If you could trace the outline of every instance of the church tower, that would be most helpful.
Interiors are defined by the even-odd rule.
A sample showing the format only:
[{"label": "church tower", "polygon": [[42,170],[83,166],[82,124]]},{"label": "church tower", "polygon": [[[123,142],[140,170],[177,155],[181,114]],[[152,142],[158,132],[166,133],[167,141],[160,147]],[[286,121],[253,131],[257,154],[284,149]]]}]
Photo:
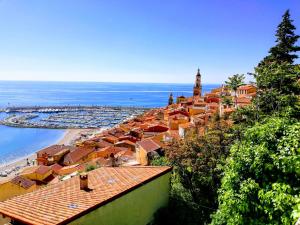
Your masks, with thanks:
[{"label": "church tower", "polygon": [[202,93],[201,77],[200,70],[199,68],[198,71],[196,75],[195,86],[194,84],[193,95],[194,97],[197,96],[201,97]]}]

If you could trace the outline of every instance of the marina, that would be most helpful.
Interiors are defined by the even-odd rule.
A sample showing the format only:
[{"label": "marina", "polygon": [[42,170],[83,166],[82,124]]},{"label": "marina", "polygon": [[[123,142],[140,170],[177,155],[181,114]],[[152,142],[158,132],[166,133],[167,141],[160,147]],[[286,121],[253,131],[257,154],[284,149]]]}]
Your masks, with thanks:
[{"label": "marina", "polygon": [[63,129],[78,129],[110,127],[122,122],[130,118],[141,114],[150,109],[147,108],[139,107],[117,107],[95,106],[58,106],[48,107],[36,106],[34,107],[13,107],[0,109],[2,114],[0,124],[13,127],[32,128],[40,128]]}]

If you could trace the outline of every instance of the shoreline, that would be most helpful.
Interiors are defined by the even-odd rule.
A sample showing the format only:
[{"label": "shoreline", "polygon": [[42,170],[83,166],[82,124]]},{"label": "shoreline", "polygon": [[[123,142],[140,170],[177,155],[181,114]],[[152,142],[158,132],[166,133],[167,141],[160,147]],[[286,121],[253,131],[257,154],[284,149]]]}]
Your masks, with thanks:
[{"label": "shoreline", "polygon": [[[13,177],[17,176],[23,169],[29,166],[36,165],[36,163],[34,163],[36,159],[36,152],[48,147],[58,144],[59,145],[74,145],[77,140],[81,139],[83,134],[86,135],[90,135],[102,129],[66,129],[63,135],[57,140],[53,143],[41,149],[36,150],[31,154],[28,155],[0,165],[0,174],[5,172],[6,171],[10,171],[10,173],[5,177],[1,177],[0,175],[0,182],[5,179],[6,180]],[[30,164],[31,165],[27,165],[27,159]]]}]

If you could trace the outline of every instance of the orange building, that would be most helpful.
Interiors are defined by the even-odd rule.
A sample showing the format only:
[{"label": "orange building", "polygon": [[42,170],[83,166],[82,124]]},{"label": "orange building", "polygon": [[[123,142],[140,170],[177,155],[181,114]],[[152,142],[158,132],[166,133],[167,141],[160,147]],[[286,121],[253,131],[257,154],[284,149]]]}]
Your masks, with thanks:
[{"label": "orange building", "polygon": [[238,87],[237,92],[237,96],[244,95],[249,95],[255,93],[256,93],[257,89],[256,87],[250,84],[246,84],[248,85],[245,85]]},{"label": "orange building", "polygon": [[137,149],[136,153],[137,161],[142,165],[147,165],[149,164],[149,160],[155,156],[156,154],[157,156],[163,153],[161,152],[162,148],[156,141],[155,141],[149,138],[150,139],[145,139],[139,142],[137,142]]}]

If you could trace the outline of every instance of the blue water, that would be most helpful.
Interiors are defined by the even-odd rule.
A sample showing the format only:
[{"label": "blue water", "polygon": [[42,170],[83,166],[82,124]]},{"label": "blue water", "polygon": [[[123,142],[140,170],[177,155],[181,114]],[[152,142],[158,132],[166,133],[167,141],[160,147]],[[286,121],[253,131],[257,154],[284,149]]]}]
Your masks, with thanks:
[{"label": "blue water", "polygon": [[6,162],[9,162],[21,157],[24,157],[34,152],[51,144],[56,142],[63,137],[64,130],[41,129],[31,128],[16,128],[1,126],[0,129],[0,165]]},{"label": "blue water", "polygon": [[[191,96],[193,84],[165,84],[121,83],[64,82],[36,82],[14,81],[0,81],[0,107],[15,106],[31,106],[40,105],[44,106],[63,105],[96,105],[119,106],[134,106],[155,107],[166,106],[170,92],[172,92],[175,97],[180,95]],[[28,155],[42,148],[54,143],[61,138],[64,132],[63,130],[20,128],[13,128],[0,126],[0,164]],[[203,93],[208,92],[219,85],[203,85]]]},{"label": "blue water", "polygon": [[[153,84],[131,83],[96,83],[88,82],[40,82],[8,81],[0,81],[0,107],[11,106],[56,105],[89,105],[138,106],[153,107],[164,106],[168,100],[169,93],[173,92],[174,96],[181,95],[192,95],[192,84]],[[203,85],[203,92],[207,92],[218,85]]]}]

